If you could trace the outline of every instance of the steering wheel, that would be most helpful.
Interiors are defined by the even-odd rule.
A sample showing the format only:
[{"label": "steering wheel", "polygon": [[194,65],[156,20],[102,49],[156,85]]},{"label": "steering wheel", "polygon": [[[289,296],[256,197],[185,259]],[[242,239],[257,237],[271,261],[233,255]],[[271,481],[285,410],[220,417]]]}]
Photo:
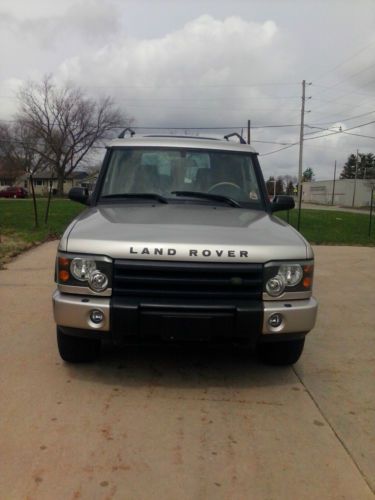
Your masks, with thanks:
[{"label": "steering wheel", "polygon": [[213,185],[209,188],[207,192],[211,192],[217,188],[218,187],[224,186],[228,186],[233,187],[239,190],[241,190],[241,187],[234,183],[230,182],[220,182]]}]

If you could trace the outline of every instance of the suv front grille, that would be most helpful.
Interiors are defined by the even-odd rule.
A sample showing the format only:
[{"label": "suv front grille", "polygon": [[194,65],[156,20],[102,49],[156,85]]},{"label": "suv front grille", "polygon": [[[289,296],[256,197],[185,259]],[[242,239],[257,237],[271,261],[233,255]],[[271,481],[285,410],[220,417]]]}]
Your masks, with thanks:
[{"label": "suv front grille", "polygon": [[113,296],[129,296],[169,298],[191,298],[260,300],[262,295],[262,285],[263,265],[257,264],[196,263],[180,262],[121,260],[115,260],[114,264],[113,287]]}]

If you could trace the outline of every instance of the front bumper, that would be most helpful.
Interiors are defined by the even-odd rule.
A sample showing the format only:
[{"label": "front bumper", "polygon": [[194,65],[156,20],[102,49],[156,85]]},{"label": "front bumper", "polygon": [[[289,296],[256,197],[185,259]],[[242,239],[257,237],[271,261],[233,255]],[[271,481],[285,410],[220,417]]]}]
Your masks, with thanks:
[{"label": "front bumper", "polygon": [[[315,325],[318,307],[317,301],[312,297],[308,299],[291,301],[267,301],[263,302],[264,310],[262,334],[266,335],[271,334],[302,333],[308,333]],[[271,327],[268,321],[271,315],[276,314],[276,313],[281,314],[283,319],[281,325],[277,327]]]},{"label": "front bumper", "polygon": [[[314,298],[291,301],[262,301],[239,305],[186,305],[165,303],[151,304],[131,303],[125,299],[64,294],[57,290],[53,293],[53,305],[55,322],[59,326],[106,334],[111,333],[113,339],[120,341],[125,338],[149,335],[173,340],[180,336],[202,340],[206,337],[224,337],[256,340],[260,336],[281,337],[285,334],[306,334],[315,326],[318,305]],[[101,324],[92,323],[90,313],[93,309],[102,311],[104,318]],[[268,320],[275,313],[281,314],[283,319],[281,325],[275,328],[270,326]]]},{"label": "front bumper", "polygon": [[[63,293],[56,289],[53,295],[53,306],[54,318],[57,325],[73,328],[96,331],[106,332],[110,332],[110,298],[67,294]],[[102,323],[98,324],[93,323],[90,318],[90,312],[93,310],[99,310],[104,314],[104,319]]]}]

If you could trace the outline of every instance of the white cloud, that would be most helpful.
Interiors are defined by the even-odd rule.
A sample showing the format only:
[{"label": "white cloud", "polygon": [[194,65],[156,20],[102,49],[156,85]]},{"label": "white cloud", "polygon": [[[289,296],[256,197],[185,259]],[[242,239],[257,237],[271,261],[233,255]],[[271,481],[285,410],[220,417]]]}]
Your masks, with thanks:
[{"label": "white cloud", "polygon": [[284,78],[293,59],[286,47],[281,45],[282,39],[274,22],[257,23],[247,22],[237,16],[220,20],[204,15],[188,23],[179,30],[159,38],[139,40],[122,36],[86,57],[75,57],[64,62],[59,69],[59,77],[69,79],[74,78],[76,82],[89,88],[100,87],[112,93],[119,99],[124,99],[123,103],[136,118],[139,124],[156,125],[220,125],[245,124],[248,117],[265,108],[272,110],[268,98],[268,88],[251,86],[251,82],[280,80]]},{"label": "white cloud", "polygon": [[[311,77],[314,85],[307,90],[313,98],[307,105],[312,112],[306,115],[306,123],[330,127],[329,120],[341,124],[343,129],[370,120],[372,116],[347,121],[342,119],[375,109],[375,99],[372,82],[375,78],[373,23],[375,12],[370,3],[362,0],[362,8],[354,10],[338,2],[297,4],[293,2],[247,2],[233,0],[229,3],[206,0],[187,3],[156,0],[62,0],[57,3],[44,0],[2,0],[0,10],[0,45],[1,59],[0,78],[1,118],[8,118],[14,106],[14,90],[20,81],[30,78],[39,79],[46,73],[53,72],[60,83],[69,80],[86,87],[90,95],[109,94],[141,125],[168,126],[238,126],[240,131],[250,117],[253,126],[276,124],[298,124],[300,119],[301,89],[300,80]],[[374,141],[344,134],[305,142],[305,164],[313,168],[319,178],[327,176],[335,159],[343,163],[348,155],[357,149],[368,151],[375,150]],[[261,158],[266,176],[280,172],[296,174],[298,162],[298,146]],[[252,140],[286,143],[298,142],[299,126],[279,129],[252,129]],[[282,144],[253,143],[263,153],[282,148]],[[354,132],[375,136],[375,128],[365,127]],[[357,50],[366,45],[370,46],[350,59]]]}]

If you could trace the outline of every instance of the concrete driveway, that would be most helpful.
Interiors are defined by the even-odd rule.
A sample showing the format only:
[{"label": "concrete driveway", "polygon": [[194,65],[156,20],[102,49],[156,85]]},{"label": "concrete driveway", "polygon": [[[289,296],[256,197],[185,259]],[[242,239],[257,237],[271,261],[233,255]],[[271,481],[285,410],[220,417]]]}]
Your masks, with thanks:
[{"label": "concrete driveway", "polygon": [[24,254],[0,272],[0,354],[1,433],[0,438],[0,499],[21,499],[89,499],[174,499],[251,499],[373,499],[375,489],[375,307],[374,294],[375,248],[316,247],[316,295],[320,302],[319,322],[309,337],[301,361],[293,368],[270,368],[232,352],[170,349],[132,349],[120,351],[106,349],[100,362],[91,365],[71,366],[63,363],[57,353],[51,303],[53,285],[53,267],[56,243],[52,242]]}]

